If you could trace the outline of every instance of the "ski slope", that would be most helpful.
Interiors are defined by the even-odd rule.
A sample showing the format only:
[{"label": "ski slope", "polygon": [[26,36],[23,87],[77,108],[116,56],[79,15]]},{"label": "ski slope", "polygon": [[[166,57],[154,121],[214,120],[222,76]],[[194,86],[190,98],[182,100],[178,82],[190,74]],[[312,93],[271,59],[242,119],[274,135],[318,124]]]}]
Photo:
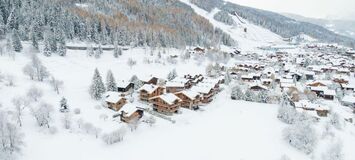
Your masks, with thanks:
[{"label": "ski slope", "polygon": [[[193,4],[188,0],[179,0],[188,5],[198,14],[210,21],[213,26],[219,28],[223,31],[231,36],[235,40],[238,42],[238,47],[242,50],[246,51],[250,51],[255,50],[256,47],[260,46],[264,46],[276,43],[283,43],[282,38],[278,35],[262,27],[255,25],[240,17],[235,16],[231,15],[235,21],[237,25],[231,26],[226,24],[215,20],[213,17],[219,10],[215,8],[215,9],[210,12],[204,10]],[[244,32],[244,28],[247,28],[247,32]]]}]

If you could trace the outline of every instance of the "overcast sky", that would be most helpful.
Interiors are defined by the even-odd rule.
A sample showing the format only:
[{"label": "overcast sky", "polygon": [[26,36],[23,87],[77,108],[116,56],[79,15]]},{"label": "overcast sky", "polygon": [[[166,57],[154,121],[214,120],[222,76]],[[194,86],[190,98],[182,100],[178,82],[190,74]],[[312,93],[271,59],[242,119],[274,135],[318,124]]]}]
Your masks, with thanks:
[{"label": "overcast sky", "polygon": [[350,19],[355,20],[355,0],[227,0],[225,1],[235,2],[239,4],[253,7],[283,13],[292,13],[308,17],[317,18],[323,18]]}]

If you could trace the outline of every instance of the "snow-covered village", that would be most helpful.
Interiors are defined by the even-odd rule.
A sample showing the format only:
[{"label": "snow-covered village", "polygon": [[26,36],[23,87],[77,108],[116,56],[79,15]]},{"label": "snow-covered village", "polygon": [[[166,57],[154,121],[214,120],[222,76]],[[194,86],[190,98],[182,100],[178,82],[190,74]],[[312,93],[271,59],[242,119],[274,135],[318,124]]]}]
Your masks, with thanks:
[{"label": "snow-covered village", "polygon": [[[217,160],[355,160],[355,38],[350,35],[352,25],[345,34],[345,19],[341,24],[331,20],[325,25],[307,19],[271,11],[267,8],[257,9],[239,4],[239,0],[105,0],[0,0],[0,160],[96,160],[100,159],[145,160],[161,159],[178,160]],[[344,5],[352,5],[346,0],[341,0]]]}]

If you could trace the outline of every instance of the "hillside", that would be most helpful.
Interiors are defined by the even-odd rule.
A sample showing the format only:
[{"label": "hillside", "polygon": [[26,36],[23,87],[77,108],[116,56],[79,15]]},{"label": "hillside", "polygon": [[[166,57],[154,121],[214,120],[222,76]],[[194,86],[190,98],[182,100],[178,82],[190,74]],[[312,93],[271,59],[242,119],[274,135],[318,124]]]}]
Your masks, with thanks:
[{"label": "hillside", "polygon": [[319,25],[314,24],[306,22],[300,21],[295,20],[274,12],[257,9],[250,7],[243,6],[233,3],[229,2],[225,2],[222,0],[205,1],[199,0],[190,1],[201,8],[205,8],[208,12],[215,8],[228,12],[231,14],[236,14],[241,17],[247,20],[256,25],[261,26],[285,38],[287,38],[299,35],[303,33],[315,38],[319,40],[324,42],[337,43],[342,44],[348,46],[355,47],[355,40],[335,33]]},{"label": "hillside", "polygon": [[323,26],[329,30],[330,30],[338,34],[353,38],[354,40],[355,38],[355,29],[353,26],[355,25],[355,21],[347,20],[343,20],[321,19],[317,19],[305,17],[293,14],[285,13],[283,14],[286,16],[295,19],[295,20],[307,22]]},{"label": "hillside", "polygon": [[[32,1],[28,0],[6,0],[0,2],[0,26],[5,26],[0,34],[3,39],[6,33],[18,32],[22,40],[43,41],[51,41],[47,43],[56,43],[51,40],[60,37],[60,39],[85,41],[103,44],[110,44],[117,43],[120,45],[149,46],[159,47],[183,47],[187,45],[193,46],[195,45],[208,46],[213,44],[220,45],[211,42],[223,39],[224,45],[233,45],[236,43],[225,34],[219,30],[214,28],[208,21],[195,13],[190,7],[178,1],[164,0],[156,0],[152,1],[140,0],[109,0],[105,1],[97,0],[68,0],[64,1],[56,0],[36,0]],[[56,44],[50,44],[56,50]]]}]

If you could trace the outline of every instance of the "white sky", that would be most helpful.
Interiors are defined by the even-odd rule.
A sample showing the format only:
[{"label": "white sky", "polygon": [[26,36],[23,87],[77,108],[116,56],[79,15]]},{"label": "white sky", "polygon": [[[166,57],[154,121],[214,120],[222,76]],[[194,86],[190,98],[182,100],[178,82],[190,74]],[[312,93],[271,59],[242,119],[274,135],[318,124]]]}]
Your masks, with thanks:
[{"label": "white sky", "polygon": [[319,18],[326,18],[347,19],[351,19],[355,20],[355,0],[225,0],[227,1],[234,2],[238,4],[268,10],[276,12],[285,13],[292,13],[308,17]]}]

